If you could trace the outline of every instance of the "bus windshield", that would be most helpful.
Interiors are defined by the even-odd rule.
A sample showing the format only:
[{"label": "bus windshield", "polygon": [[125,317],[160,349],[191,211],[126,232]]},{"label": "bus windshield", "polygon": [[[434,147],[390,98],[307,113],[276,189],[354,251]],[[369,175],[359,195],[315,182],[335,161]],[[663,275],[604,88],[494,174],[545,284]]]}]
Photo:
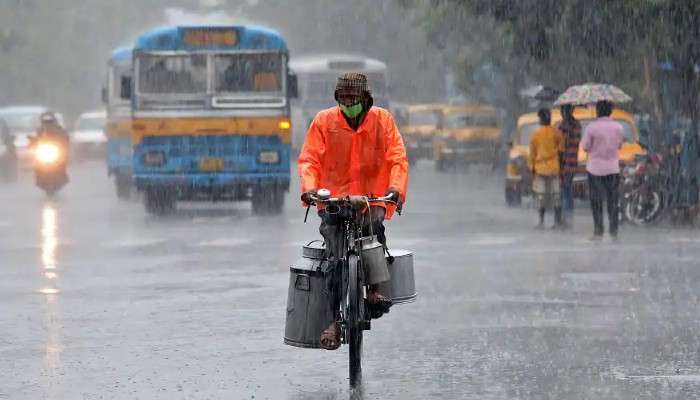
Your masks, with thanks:
[{"label": "bus windshield", "polygon": [[193,54],[195,55],[144,55],[139,58],[139,92],[149,94],[192,94],[205,93],[207,89],[207,55]]},{"label": "bus windshield", "polygon": [[104,130],[106,122],[104,117],[94,116],[96,117],[81,117],[76,124],[77,130]]},{"label": "bus windshield", "polygon": [[[332,100],[336,85],[337,78],[340,73],[328,74],[321,73],[317,74],[309,74],[308,81],[305,94],[307,99]],[[369,87],[375,99],[386,97],[387,93],[385,76],[380,73],[367,73]]]},{"label": "bus windshield", "polygon": [[216,93],[255,93],[259,92],[268,93],[282,93],[283,59],[281,53],[243,53],[239,54],[214,55],[214,87]]},{"label": "bus windshield", "polygon": [[479,114],[471,113],[455,113],[447,116],[445,124],[447,128],[460,128],[469,126],[490,127],[498,127],[498,116],[493,113],[483,113]]},{"label": "bus windshield", "polygon": [[412,125],[425,125],[436,126],[439,124],[440,116],[439,111],[411,111],[408,116],[409,124]]}]

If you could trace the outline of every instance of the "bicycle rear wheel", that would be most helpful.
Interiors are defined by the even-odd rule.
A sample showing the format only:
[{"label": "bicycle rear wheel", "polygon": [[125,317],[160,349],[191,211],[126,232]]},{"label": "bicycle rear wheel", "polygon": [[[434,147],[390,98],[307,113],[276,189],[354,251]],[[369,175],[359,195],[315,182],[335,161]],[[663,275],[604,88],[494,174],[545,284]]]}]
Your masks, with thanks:
[{"label": "bicycle rear wheel", "polygon": [[364,315],[363,288],[359,257],[353,254],[348,257],[348,289],[346,309],[347,321],[346,325],[347,329],[346,337],[349,348],[349,374],[350,386],[354,387],[361,382],[361,367]]}]

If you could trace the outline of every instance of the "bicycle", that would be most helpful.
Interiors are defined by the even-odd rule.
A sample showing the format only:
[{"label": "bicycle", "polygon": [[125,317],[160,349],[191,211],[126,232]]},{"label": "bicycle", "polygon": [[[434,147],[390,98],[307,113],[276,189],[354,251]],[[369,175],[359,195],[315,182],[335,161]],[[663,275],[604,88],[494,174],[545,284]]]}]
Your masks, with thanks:
[{"label": "bicycle", "polygon": [[350,386],[354,387],[361,382],[361,367],[363,331],[371,329],[370,319],[364,304],[364,299],[368,288],[367,275],[363,261],[363,224],[365,216],[365,212],[369,213],[370,204],[382,202],[386,204],[397,204],[389,196],[381,197],[351,196],[332,198],[329,190],[321,189],[316,196],[312,196],[311,203],[307,209],[305,220],[312,205],[324,204],[326,210],[331,210],[338,218],[337,222],[343,226],[344,243],[342,253],[335,256],[341,261],[341,271],[340,290],[336,292],[341,294],[341,298],[338,321],[340,325],[341,339],[340,343],[349,345],[349,376]]}]

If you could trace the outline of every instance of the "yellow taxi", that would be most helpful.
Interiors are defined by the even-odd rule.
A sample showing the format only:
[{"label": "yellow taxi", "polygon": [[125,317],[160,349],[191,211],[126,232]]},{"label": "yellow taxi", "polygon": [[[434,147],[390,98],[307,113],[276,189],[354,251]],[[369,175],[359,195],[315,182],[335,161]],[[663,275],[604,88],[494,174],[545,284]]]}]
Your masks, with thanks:
[{"label": "yellow taxi", "polygon": [[406,147],[408,159],[411,164],[421,158],[431,159],[433,154],[433,141],[440,129],[442,124],[442,111],[450,105],[444,104],[415,104],[403,107],[397,118],[400,131]]},{"label": "yellow taxi", "polygon": [[[523,195],[530,194],[531,188],[531,174],[528,169],[529,147],[529,137],[539,128],[539,121],[536,113],[527,113],[520,116],[517,123],[517,129],[510,139],[510,145],[509,158],[506,170],[505,191],[505,198],[508,205],[519,205]],[[623,126],[625,135],[625,142],[620,150],[620,162],[626,164],[633,163],[637,155],[647,154],[639,143],[640,138],[638,129],[633,116],[624,110],[615,108],[610,116]],[[584,198],[588,194],[587,179],[584,168],[587,156],[583,150],[579,147],[579,164],[582,170],[574,178],[574,192],[577,197]],[[596,119],[596,112],[595,107],[577,107],[574,112],[574,116],[581,123],[583,130],[592,121]],[[556,126],[561,120],[559,109],[555,108],[552,112],[552,125]]]},{"label": "yellow taxi", "polygon": [[501,131],[499,111],[494,107],[486,105],[455,105],[443,108],[443,119],[440,133],[433,142],[433,156],[438,170],[446,170],[459,164],[492,163],[496,156],[497,145]]}]

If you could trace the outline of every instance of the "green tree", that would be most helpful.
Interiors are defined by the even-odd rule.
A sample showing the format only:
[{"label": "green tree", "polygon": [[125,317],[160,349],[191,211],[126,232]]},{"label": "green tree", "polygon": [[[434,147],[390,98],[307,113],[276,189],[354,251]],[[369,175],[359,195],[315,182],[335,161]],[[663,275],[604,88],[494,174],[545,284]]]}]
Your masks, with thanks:
[{"label": "green tree", "polygon": [[[592,2],[584,0],[407,0],[405,6],[427,9],[423,21],[428,37],[438,44],[450,46],[453,54],[467,54],[453,59],[455,71],[460,71],[464,88],[473,88],[474,66],[485,63],[493,64],[502,72],[506,86],[516,85],[506,91],[511,95],[528,83],[541,82],[563,89],[569,85],[589,81],[609,82],[617,84],[633,95],[637,108],[665,119],[675,110],[692,119],[697,128],[699,87],[700,3],[694,0],[623,0]],[[459,49],[474,49],[474,45],[466,44],[476,40],[485,40],[490,43],[475,46],[483,51],[465,52]],[[662,76],[658,71],[661,61],[672,67],[671,73]],[[669,75],[677,80],[673,91],[663,89]],[[517,100],[510,100],[504,106],[517,109]],[[476,34],[474,25],[482,27]]]}]

